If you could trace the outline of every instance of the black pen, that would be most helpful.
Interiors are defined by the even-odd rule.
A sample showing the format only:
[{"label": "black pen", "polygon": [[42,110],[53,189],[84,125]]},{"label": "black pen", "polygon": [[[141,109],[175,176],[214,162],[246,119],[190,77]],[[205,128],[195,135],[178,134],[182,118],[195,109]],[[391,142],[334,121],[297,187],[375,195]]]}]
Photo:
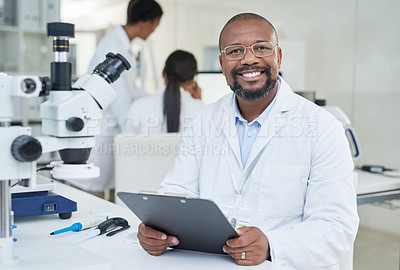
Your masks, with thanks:
[{"label": "black pen", "polygon": [[128,226],[125,226],[117,230],[112,231],[106,234],[106,236],[112,236],[116,234],[129,228],[130,228],[130,225],[126,225]]}]

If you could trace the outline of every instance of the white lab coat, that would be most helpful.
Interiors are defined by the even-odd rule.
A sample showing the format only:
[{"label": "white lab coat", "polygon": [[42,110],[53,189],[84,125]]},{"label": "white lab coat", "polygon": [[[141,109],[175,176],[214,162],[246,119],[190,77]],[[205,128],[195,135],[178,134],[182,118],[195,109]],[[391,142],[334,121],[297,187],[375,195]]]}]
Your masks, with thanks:
[{"label": "white lab coat", "polygon": [[338,269],[338,264],[344,254],[350,250],[354,241],[358,226],[355,189],[353,182],[353,163],[342,125],[331,115],[316,105],[295,94],[283,78],[276,102],[262,126],[244,170],[241,163],[239,144],[234,120],[231,93],[215,103],[208,105],[195,115],[192,127],[186,129],[181,146],[181,152],[176,159],[173,169],[168,173],[161,185],[160,192],[183,193],[191,197],[214,200],[224,213],[228,206],[235,206],[235,194],[234,181],[239,181],[249,175],[243,187],[242,200],[243,207],[251,209],[251,225],[257,226],[267,235],[273,252],[274,262],[297,269]]},{"label": "white lab coat", "polygon": [[[142,97],[138,99],[132,104],[129,115],[129,120],[126,125],[128,131],[135,134],[149,135],[152,134],[167,133],[167,128],[166,119],[164,116],[163,109],[165,86],[162,86],[154,95]],[[180,133],[186,125],[191,122],[193,113],[204,107],[204,103],[200,99],[195,99],[186,91],[180,87],[181,99],[180,128]],[[132,126],[129,129],[128,126]]]},{"label": "white lab coat", "polygon": [[137,65],[136,58],[132,50],[132,45],[127,35],[122,26],[118,26],[113,29],[100,41],[88,67],[88,73],[91,74],[94,68],[100,63],[106,59],[106,55],[109,51],[115,54],[119,53],[125,57],[131,66],[130,70],[124,71],[116,82],[111,84],[117,95],[114,101],[103,112],[103,118],[100,122],[101,126],[101,134],[96,136],[96,146],[92,149],[90,157],[88,162],[93,163],[100,168],[100,177],[95,179],[75,181],[69,181],[73,184],[85,190],[99,192],[114,188],[114,151],[113,140],[115,135],[122,130],[131,105],[133,100],[138,97],[144,95],[144,91],[136,87],[135,82],[137,75]]}]

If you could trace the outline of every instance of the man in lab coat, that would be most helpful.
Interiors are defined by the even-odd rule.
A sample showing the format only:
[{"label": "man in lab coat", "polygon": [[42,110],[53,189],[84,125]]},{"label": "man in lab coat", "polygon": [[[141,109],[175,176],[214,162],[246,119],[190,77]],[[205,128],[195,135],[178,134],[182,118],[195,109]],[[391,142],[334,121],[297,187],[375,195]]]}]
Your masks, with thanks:
[{"label": "man in lab coat", "polygon": [[[257,265],[267,260],[296,269],[336,269],[344,255],[350,251],[354,242],[358,226],[355,189],[353,182],[353,163],[342,125],[329,113],[312,103],[293,93],[289,86],[278,74],[282,58],[282,51],[278,45],[278,38],[275,28],[264,18],[255,14],[244,13],[234,16],[221,31],[219,43],[221,51],[220,62],[222,70],[233,93],[206,107],[194,116],[193,124],[186,129],[181,146],[181,152],[161,186],[160,191],[186,194],[190,197],[213,200],[232,223],[248,225],[236,229],[239,237],[227,241],[223,249],[228,254],[240,265]],[[143,248],[152,255],[160,255],[169,247],[179,244],[179,238],[168,236],[140,223],[138,237]]]},{"label": "man in lab coat", "polygon": [[[163,12],[160,6],[156,1],[150,0],[131,0],[128,5],[127,12],[127,23],[116,27],[112,30],[100,41],[88,68],[88,74],[92,73],[94,68],[105,59],[107,52],[120,53],[127,59],[131,66],[130,70],[124,72],[118,80],[111,85],[115,91],[117,95],[115,99],[103,113],[103,118],[101,122],[101,134],[96,137],[96,145],[93,149],[88,161],[93,163],[100,168],[100,176],[99,178],[82,181],[70,181],[73,185],[90,192],[95,195],[102,197],[105,190],[110,190],[114,189],[114,153],[113,140],[115,135],[122,130],[131,105],[133,101],[144,94],[143,90],[136,87],[135,82],[137,75],[137,65],[136,56],[133,51],[131,42],[136,38],[140,38],[146,40],[159,24]],[[114,193],[112,191],[110,200],[114,201],[113,197]]]}]

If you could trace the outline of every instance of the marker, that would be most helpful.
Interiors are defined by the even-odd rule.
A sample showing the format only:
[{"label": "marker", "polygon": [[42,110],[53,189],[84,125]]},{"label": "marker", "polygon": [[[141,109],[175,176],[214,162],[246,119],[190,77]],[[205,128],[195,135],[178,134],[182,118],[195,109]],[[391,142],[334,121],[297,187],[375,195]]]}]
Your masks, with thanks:
[{"label": "marker", "polygon": [[125,227],[129,226],[127,220],[126,220],[122,218],[111,218],[101,223],[95,228],[90,232],[83,237],[75,241],[74,243],[79,243],[83,241],[105,233],[108,232],[112,231],[114,229],[118,226]]},{"label": "marker", "polygon": [[112,236],[116,234],[129,228],[130,228],[130,225],[126,225],[128,226],[125,226],[117,230],[112,231],[106,234],[106,236]]},{"label": "marker", "polygon": [[75,231],[75,232],[79,231],[96,226],[98,224],[104,221],[104,219],[107,219],[108,217],[104,218],[100,218],[88,219],[77,222],[68,227],[61,229],[55,231],[50,233],[50,235],[54,235],[70,231]]}]

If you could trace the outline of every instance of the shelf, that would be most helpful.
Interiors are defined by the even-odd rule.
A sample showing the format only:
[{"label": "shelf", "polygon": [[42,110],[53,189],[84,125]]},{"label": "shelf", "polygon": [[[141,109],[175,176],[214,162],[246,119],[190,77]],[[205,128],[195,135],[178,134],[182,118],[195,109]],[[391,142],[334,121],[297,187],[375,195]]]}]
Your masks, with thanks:
[{"label": "shelf", "polygon": [[36,73],[50,73],[50,63],[52,60],[52,40],[48,38],[45,33],[40,33],[24,32],[23,37],[23,42],[21,45],[21,49],[23,54],[22,65],[23,65],[21,71],[25,72],[32,71]]},{"label": "shelf", "polygon": [[13,71],[14,72],[19,70],[19,52],[18,47],[19,49],[20,36],[18,32],[6,31],[2,31],[0,34],[0,71],[5,72]]},{"label": "shelf", "polygon": [[[46,36],[46,23],[50,21],[60,21],[60,0],[0,0],[3,4],[0,8],[0,13],[7,14],[7,23],[4,16],[0,18],[0,72],[12,74],[25,74],[28,72],[31,74],[46,74],[48,77],[50,70],[50,63],[53,57],[52,50],[52,40]],[[10,25],[11,21],[16,24]]]},{"label": "shelf", "polygon": [[22,30],[19,27],[10,25],[0,25],[0,32],[18,32]]}]

